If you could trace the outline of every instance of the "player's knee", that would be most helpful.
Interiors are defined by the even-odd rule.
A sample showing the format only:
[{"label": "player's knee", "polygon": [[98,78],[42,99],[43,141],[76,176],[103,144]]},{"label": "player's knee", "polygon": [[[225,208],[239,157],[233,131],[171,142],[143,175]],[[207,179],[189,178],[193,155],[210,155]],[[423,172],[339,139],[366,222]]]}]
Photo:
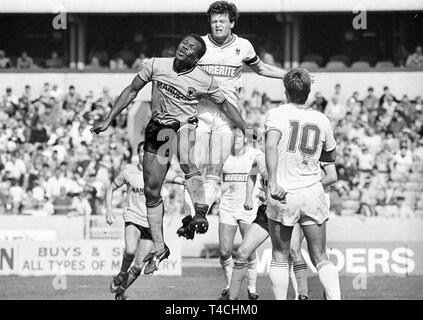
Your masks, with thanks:
[{"label": "player's knee", "polygon": [[250,260],[250,250],[247,250],[249,249],[242,246],[238,248],[237,253],[236,259],[239,261],[246,261]]},{"label": "player's knee", "polygon": [[288,262],[290,252],[289,248],[280,248],[276,250],[274,248],[272,251],[272,260],[279,262]]},{"label": "player's knee", "polygon": [[220,249],[219,255],[221,260],[226,261],[224,260],[228,260],[232,255],[232,254],[231,250],[224,248],[226,249]]},{"label": "player's knee", "polygon": [[145,185],[144,190],[146,201],[147,203],[151,203],[156,202],[161,198],[160,189],[160,188],[153,186],[146,186]]},{"label": "player's knee", "polygon": [[315,266],[321,262],[321,261],[328,260],[328,257],[325,250],[322,248],[311,248],[310,252],[310,256],[311,260]]}]

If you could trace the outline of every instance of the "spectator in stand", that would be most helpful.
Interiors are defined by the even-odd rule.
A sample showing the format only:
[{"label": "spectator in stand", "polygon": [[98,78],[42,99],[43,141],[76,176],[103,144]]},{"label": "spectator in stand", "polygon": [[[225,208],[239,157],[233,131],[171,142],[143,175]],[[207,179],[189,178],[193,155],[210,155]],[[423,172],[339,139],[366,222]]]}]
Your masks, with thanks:
[{"label": "spectator in stand", "polygon": [[93,56],[90,61],[89,65],[86,66],[86,70],[95,70],[102,69],[99,58],[97,56]]},{"label": "spectator in stand", "polygon": [[362,104],[359,100],[359,93],[356,91],[354,91],[351,97],[348,99],[347,104],[347,108],[349,112],[351,112],[353,118],[359,119],[362,109]]},{"label": "spectator in stand", "polygon": [[54,215],[67,215],[71,213],[73,208],[72,205],[72,199],[67,193],[66,189],[63,185],[59,190],[59,195],[53,197]]},{"label": "spectator in stand", "polygon": [[109,56],[105,49],[97,49],[96,47],[92,47],[88,56],[88,61],[92,62],[93,57],[95,57],[98,62],[98,65],[100,66],[94,66],[97,68],[107,65],[109,61]]},{"label": "spectator in stand", "polygon": [[57,52],[55,51],[54,50],[51,54],[51,58],[47,60],[46,61],[46,67],[49,68],[62,68],[64,67],[62,58],[59,57]]},{"label": "spectator in stand", "polygon": [[366,216],[376,216],[375,208],[377,204],[377,196],[376,192],[377,190],[372,186],[370,177],[367,177],[365,181],[363,181],[363,184],[358,185],[358,189],[360,194],[360,206],[358,210],[358,214]]},{"label": "spectator in stand", "polygon": [[375,121],[377,116],[377,112],[379,100],[374,94],[374,90],[373,87],[369,87],[367,96],[363,99],[363,110],[369,114],[369,123],[370,125],[374,124]]},{"label": "spectator in stand", "polygon": [[6,57],[6,55],[5,51],[1,50],[0,51],[0,69],[12,68],[12,64],[10,58]]},{"label": "spectator in stand", "polygon": [[141,52],[140,54],[133,63],[132,65],[132,69],[137,69],[137,70],[141,68],[145,60],[149,59],[148,58],[145,53]]},{"label": "spectator in stand", "polygon": [[397,152],[395,154],[392,159],[391,166],[391,172],[395,172],[395,173],[400,175],[403,177],[407,177],[410,172],[411,168],[412,168],[413,162],[412,152],[405,147],[401,147],[401,149]]},{"label": "spectator in stand", "polygon": [[261,60],[265,63],[272,65],[275,65],[276,63],[274,58],[272,54],[264,47],[262,47],[259,51],[259,56]]},{"label": "spectator in stand", "polygon": [[18,99],[12,92],[12,88],[8,87],[6,89],[6,94],[4,95],[2,99],[2,103],[1,107],[5,109],[3,110],[10,116],[12,116],[17,108],[19,103]]},{"label": "spectator in stand", "polygon": [[107,87],[103,87],[102,92],[102,96],[94,103],[97,105],[99,105],[105,108],[106,107],[113,107],[114,101],[109,92],[110,92],[110,89]]},{"label": "spectator in stand", "polygon": [[83,216],[90,216],[92,212],[92,209],[88,200],[88,195],[87,191],[82,192],[84,193],[79,193],[74,195],[72,201],[72,207],[73,209],[78,215]]},{"label": "spectator in stand", "polygon": [[77,101],[78,101],[81,99],[79,94],[76,91],[74,86],[70,84],[68,93],[66,94],[64,99],[63,108],[65,108],[74,109],[76,105]]},{"label": "spectator in stand", "polygon": [[415,52],[408,57],[406,63],[406,67],[415,68],[423,68],[423,59],[422,46],[418,45],[416,48]]},{"label": "spectator in stand", "polygon": [[128,67],[126,63],[125,63],[123,59],[118,57],[114,60],[111,60],[109,64],[109,68],[112,70],[124,70],[128,69]]},{"label": "spectator in stand", "polygon": [[390,93],[388,85],[383,88],[384,93],[379,100],[379,110],[386,103],[393,101],[397,103],[399,102],[396,98],[395,96]]},{"label": "spectator in stand", "polygon": [[328,101],[326,100],[321,92],[316,92],[315,96],[315,100],[311,103],[311,106],[315,109],[323,113],[325,113],[326,107],[328,103]]},{"label": "spectator in stand", "polygon": [[329,101],[326,107],[325,112],[325,113],[333,124],[335,124],[346,116],[347,110],[346,100],[341,94],[341,87],[338,83],[335,87],[335,92],[334,94]]},{"label": "spectator in stand", "polygon": [[34,128],[32,128],[30,136],[31,137],[29,142],[32,143],[38,143],[36,142],[42,143],[46,143],[49,139],[46,129],[42,121],[38,120],[40,121],[37,121]]},{"label": "spectator in stand", "polygon": [[35,67],[33,60],[31,57],[29,57],[26,51],[23,51],[21,55],[17,60],[17,69],[30,69]]},{"label": "spectator in stand", "polygon": [[[132,64],[136,58],[136,55],[127,42],[126,41],[123,45],[122,49],[116,54],[116,59],[117,66],[125,66],[132,65]],[[117,69],[120,70],[122,69]]]}]

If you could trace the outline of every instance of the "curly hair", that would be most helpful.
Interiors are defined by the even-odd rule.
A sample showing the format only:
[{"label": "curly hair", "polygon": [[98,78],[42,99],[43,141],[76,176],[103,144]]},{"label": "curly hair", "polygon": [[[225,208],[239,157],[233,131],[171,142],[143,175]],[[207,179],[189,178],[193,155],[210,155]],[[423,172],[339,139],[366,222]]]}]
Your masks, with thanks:
[{"label": "curly hair", "polygon": [[237,8],[233,3],[225,1],[216,1],[210,5],[208,10],[207,11],[208,20],[210,21],[211,19],[211,15],[214,14],[226,14],[226,12],[229,16],[229,19],[232,24],[232,22],[236,23],[238,20],[239,16],[239,12]]}]

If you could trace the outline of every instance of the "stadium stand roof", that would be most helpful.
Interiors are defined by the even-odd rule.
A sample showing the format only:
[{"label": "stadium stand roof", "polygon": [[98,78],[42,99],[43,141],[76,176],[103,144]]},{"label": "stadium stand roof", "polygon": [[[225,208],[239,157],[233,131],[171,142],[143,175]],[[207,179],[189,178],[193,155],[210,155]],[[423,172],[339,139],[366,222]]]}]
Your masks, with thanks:
[{"label": "stadium stand roof", "polygon": [[[198,0],[194,1],[190,0],[161,0],[159,1],[147,0],[136,1],[132,0],[122,0],[118,1],[112,0],[44,0],[40,1],[26,0],[1,0],[0,9],[0,13],[54,13],[59,12],[80,13],[195,13],[205,12],[213,0]],[[248,0],[231,0],[237,5],[241,12],[354,12],[354,10],[381,11],[414,11],[423,10],[423,1],[409,0],[376,0],[372,1],[354,0],[304,0],[300,1],[296,0],[268,0],[264,1]]]}]

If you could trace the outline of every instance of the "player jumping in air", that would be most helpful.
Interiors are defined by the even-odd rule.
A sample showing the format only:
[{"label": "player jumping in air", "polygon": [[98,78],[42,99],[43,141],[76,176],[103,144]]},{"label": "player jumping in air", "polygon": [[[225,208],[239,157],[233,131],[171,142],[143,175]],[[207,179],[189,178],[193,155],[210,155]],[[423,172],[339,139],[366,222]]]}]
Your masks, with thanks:
[{"label": "player jumping in air", "polygon": [[183,39],[178,46],[175,58],[153,58],[146,61],[139,72],[130,85],[123,90],[111,111],[104,120],[97,121],[90,130],[97,134],[107,129],[114,118],[135,99],[138,93],[148,82],[152,82],[152,117],[146,128],[144,149],[143,170],[144,187],[147,210],[147,218],[154,246],[153,252],[144,259],[149,261],[144,270],[144,274],[150,274],[157,270],[159,263],[169,256],[170,252],[163,239],[163,218],[164,210],[161,189],[173,155],[176,154],[182,170],[185,174],[186,186],[194,207],[195,215],[193,219],[193,226],[200,229],[207,230],[206,225],[207,221],[205,217],[209,208],[205,201],[204,188],[204,180],[194,161],[193,153],[195,144],[195,129],[197,122],[197,109],[198,99],[202,96],[207,96],[219,106],[224,114],[239,128],[245,133],[246,125],[237,108],[228,102],[212,76],[208,74],[196,65],[198,61],[206,51],[206,46],[203,39],[195,34],[190,34]]},{"label": "player jumping in air", "polygon": [[[235,235],[239,226],[242,237],[247,233],[252,223],[255,218],[259,203],[258,198],[253,197],[253,192],[247,192],[247,180],[253,167],[256,167],[259,163],[265,168],[264,153],[250,145],[247,139],[239,130],[236,135],[232,154],[227,158],[222,170],[222,195],[219,207],[219,249],[220,255],[219,259],[225,274],[226,285],[221,294],[221,299],[225,299],[229,292],[229,288],[231,281],[233,261],[232,260],[232,253]],[[250,299],[257,299],[256,287],[257,271],[257,263],[256,254],[254,250],[248,258],[248,267],[249,281],[248,292]]]},{"label": "player jumping in air", "polygon": [[290,251],[291,236],[294,225],[298,222],[305,236],[312,263],[318,270],[319,279],[323,286],[328,299],[341,299],[338,271],[326,254],[326,224],[329,214],[321,181],[321,173],[319,160],[326,162],[334,162],[336,158],[336,143],[329,119],[323,114],[305,105],[310,92],[311,78],[307,71],[303,69],[293,69],[287,73],[284,79],[287,103],[269,111],[266,115],[265,127],[266,131],[265,153],[266,163],[269,179],[269,195],[266,213],[268,218],[270,236],[272,243],[272,259],[269,274],[274,295],[277,300],[286,300],[289,280],[288,259]]},{"label": "player jumping in air", "polygon": [[[286,73],[283,69],[263,63],[257,55],[251,43],[247,40],[231,33],[239,17],[238,8],[233,4],[226,1],[216,1],[210,5],[207,14],[211,29],[210,33],[202,37],[207,45],[207,51],[197,64],[215,78],[226,98],[232,105],[238,106],[238,97],[242,84],[241,74],[244,64],[248,65],[253,71],[262,76],[282,79]],[[206,181],[205,189],[206,203],[210,208],[217,199],[220,188],[220,177],[223,164],[230,154],[234,140],[233,130],[234,126],[216,103],[207,97],[203,97],[199,104],[199,109],[195,158],[201,172],[205,175]],[[191,239],[194,235],[191,225],[191,218],[188,214],[182,221],[183,225],[178,231],[178,235]]]},{"label": "player jumping in air", "polygon": [[[139,160],[138,164],[131,165],[121,171],[113,181],[106,193],[106,201],[107,211],[106,220],[109,225],[113,224],[114,214],[113,216],[112,205],[113,192],[124,185],[127,187],[127,199],[126,206],[123,217],[125,222],[125,249],[121,269],[118,275],[114,277],[110,285],[110,291],[115,294],[115,300],[126,300],[125,290],[136,280],[141,273],[145,257],[153,250],[153,244],[147,218],[146,200],[144,194],[144,188],[142,164],[143,162],[143,142],[138,144],[137,149]],[[134,260],[134,266],[130,266]]]},{"label": "player jumping in air", "polygon": [[[261,204],[258,209],[256,218],[247,232],[244,237],[241,245],[238,249],[234,264],[229,292],[230,292],[229,300],[237,300],[239,296],[241,285],[248,271],[249,265],[249,258],[253,253],[269,236],[268,219],[266,215],[266,198],[267,171],[259,170],[261,176],[266,178],[260,180],[263,190],[260,195]],[[295,294],[297,300],[308,300],[307,271],[307,267],[301,252],[301,245],[304,236],[298,224],[296,224],[293,229],[290,248],[290,255],[292,258],[294,276],[290,271],[291,280],[294,288]],[[322,163],[322,178],[321,182],[323,186],[328,186],[337,180],[336,168],[334,163]],[[252,182],[249,186],[254,185],[255,176],[253,173],[248,180]],[[251,187],[247,187],[247,193],[251,193]],[[259,169],[263,166],[258,166]]]}]

